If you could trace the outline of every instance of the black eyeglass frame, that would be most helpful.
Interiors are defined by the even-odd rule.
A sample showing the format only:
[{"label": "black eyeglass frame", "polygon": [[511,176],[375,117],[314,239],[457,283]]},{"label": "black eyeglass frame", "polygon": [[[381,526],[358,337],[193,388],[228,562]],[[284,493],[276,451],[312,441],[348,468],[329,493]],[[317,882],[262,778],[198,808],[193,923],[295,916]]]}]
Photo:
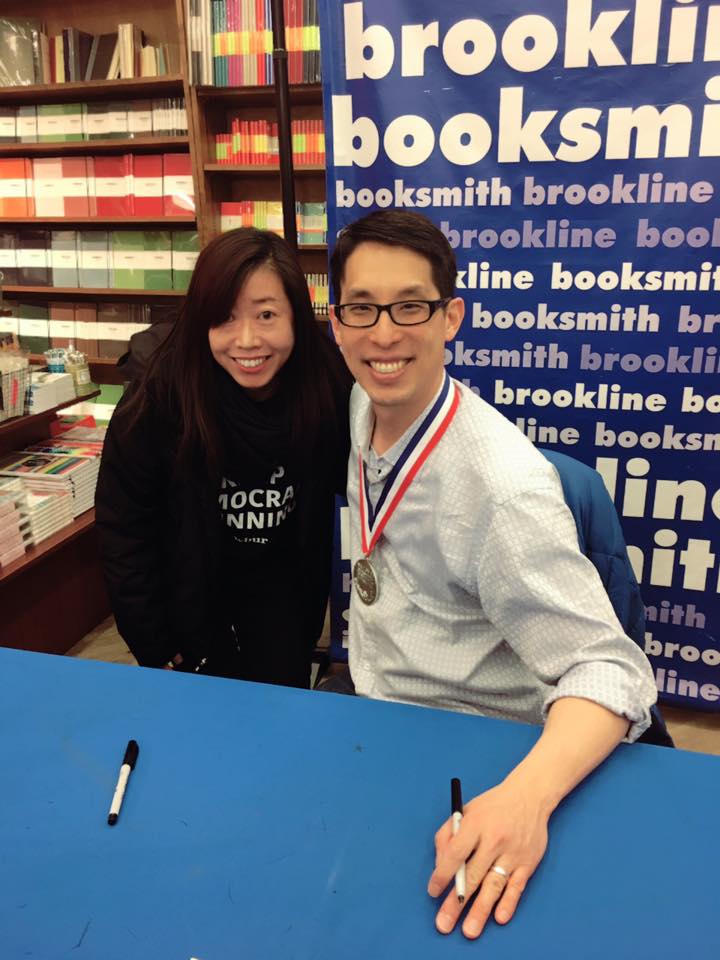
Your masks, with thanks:
[{"label": "black eyeglass frame", "polygon": [[[414,326],[429,322],[438,308],[446,306],[453,298],[447,297],[433,300],[427,300],[416,298],[411,298],[384,304],[380,304],[365,302],[350,302],[334,306],[336,317],[343,326],[356,329],[367,329],[376,325],[383,311],[387,312],[392,322],[399,326]],[[392,315],[391,308],[398,305],[407,303],[424,304],[429,307],[430,311],[426,319],[409,323],[398,322]],[[344,309],[353,306],[375,307],[377,311],[375,319],[371,323],[363,324],[346,323],[341,314]]]}]

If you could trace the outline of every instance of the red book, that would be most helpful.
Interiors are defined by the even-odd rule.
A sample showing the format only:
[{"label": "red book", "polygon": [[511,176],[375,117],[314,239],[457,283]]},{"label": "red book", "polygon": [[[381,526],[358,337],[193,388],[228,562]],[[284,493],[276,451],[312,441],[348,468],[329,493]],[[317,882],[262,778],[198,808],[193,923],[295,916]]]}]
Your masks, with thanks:
[{"label": "red book", "polygon": [[164,215],[164,194],[163,161],[162,155],[154,155],[136,154],[133,158],[133,172],[134,206],[135,215],[139,217],[160,217]]},{"label": "red book", "polygon": [[266,59],[264,51],[265,11],[265,7],[264,0],[255,0],[256,4],[256,14],[257,44],[256,48],[257,52],[257,79],[258,85],[267,85],[266,66]]},{"label": "red book", "polygon": [[87,161],[86,157],[63,157],[61,160],[64,203],[64,212],[66,217],[88,217],[92,215],[90,206]]},{"label": "red book", "polygon": [[165,216],[173,216],[192,215],[195,211],[194,189],[190,154],[163,154],[163,190],[164,206],[163,211]]},{"label": "red book", "polygon": [[131,193],[132,158],[130,154],[120,156],[98,156],[94,157],[95,165],[95,180],[96,212],[98,217],[133,216],[133,199]]}]

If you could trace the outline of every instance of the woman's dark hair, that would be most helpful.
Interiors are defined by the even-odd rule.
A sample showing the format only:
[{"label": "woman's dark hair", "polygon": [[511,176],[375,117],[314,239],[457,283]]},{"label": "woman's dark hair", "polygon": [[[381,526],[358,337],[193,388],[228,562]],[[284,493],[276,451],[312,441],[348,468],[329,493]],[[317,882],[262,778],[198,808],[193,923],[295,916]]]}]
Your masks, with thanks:
[{"label": "woman's dark hair", "polygon": [[130,423],[135,423],[147,408],[158,403],[161,410],[180,412],[179,458],[198,454],[206,464],[211,475],[221,470],[221,440],[218,428],[215,361],[209,348],[208,329],[221,325],[230,317],[235,300],[250,274],[263,265],[275,271],[290,302],[293,315],[294,345],[291,354],[277,375],[290,404],[291,443],[299,456],[311,450],[328,429],[337,434],[343,413],[336,409],[337,388],[345,380],[344,363],[330,355],[337,349],[322,332],[314,314],[305,275],[291,247],[275,233],[243,227],[223,234],[209,243],[199,255],[182,308],[169,336],[154,354],[132,402]]},{"label": "woman's dark hair", "polygon": [[457,267],[454,253],[447,239],[440,229],[425,216],[416,212],[389,210],[375,211],[348,225],[339,234],[330,262],[335,305],[340,303],[341,287],[346,261],[358,245],[367,242],[407,248],[426,258],[430,264],[434,283],[441,297],[450,297],[454,296],[457,274]]}]

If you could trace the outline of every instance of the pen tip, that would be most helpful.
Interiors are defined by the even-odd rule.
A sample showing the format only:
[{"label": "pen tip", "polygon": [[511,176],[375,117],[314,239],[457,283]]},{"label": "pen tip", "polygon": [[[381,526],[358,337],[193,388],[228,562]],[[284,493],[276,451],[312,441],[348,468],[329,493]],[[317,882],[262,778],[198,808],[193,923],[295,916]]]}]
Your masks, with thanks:
[{"label": "pen tip", "polygon": [[458,897],[458,901],[462,906],[463,902],[464,904],[465,898],[463,895],[459,895]]},{"label": "pen tip", "polygon": [[108,815],[108,823],[109,825],[113,825],[117,822],[118,816],[117,814],[113,813]]}]

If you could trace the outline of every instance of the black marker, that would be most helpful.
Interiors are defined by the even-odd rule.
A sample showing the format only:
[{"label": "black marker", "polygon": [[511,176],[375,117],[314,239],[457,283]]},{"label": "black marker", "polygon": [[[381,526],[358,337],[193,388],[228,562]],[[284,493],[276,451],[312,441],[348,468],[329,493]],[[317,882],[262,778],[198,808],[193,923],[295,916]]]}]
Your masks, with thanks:
[{"label": "black marker", "polygon": [[126,749],[112,801],[108,818],[108,824],[113,825],[117,822],[126,787],[130,774],[136,763],[139,751],[138,743],[134,740],[130,740]]},{"label": "black marker", "polygon": [[[459,830],[463,815],[463,808],[461,786],[461,781],[457,778],[451,779],[451,801],[452,823],[452,833],[454,837]],[[455,888],[458,899],[461,904],[464,903],[466,891],[465,862],[463,862],[456,873],[455,878]]]}]

